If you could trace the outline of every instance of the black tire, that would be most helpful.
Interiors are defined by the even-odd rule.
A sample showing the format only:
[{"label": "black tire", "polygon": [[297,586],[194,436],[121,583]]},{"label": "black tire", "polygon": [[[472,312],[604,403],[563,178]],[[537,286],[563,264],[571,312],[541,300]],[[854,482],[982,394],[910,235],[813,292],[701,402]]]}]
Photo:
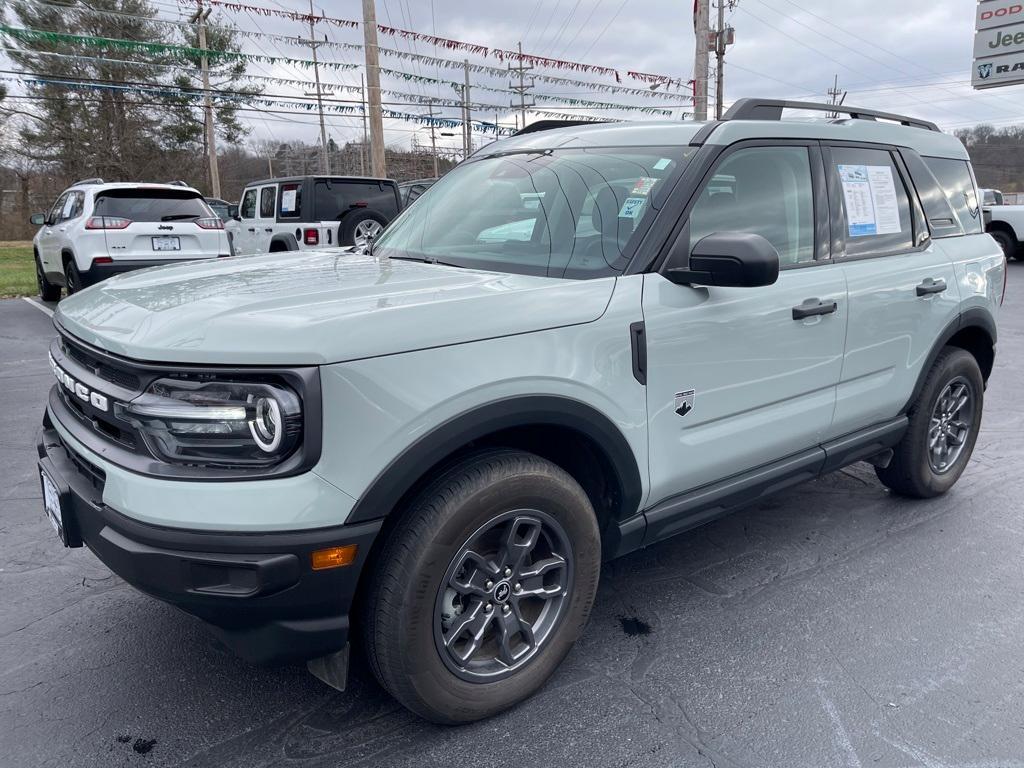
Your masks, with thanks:
[{"label": "black tire", "polygon": [[[388,536],[367,579],[369,590],[363,605],[362,629],[368,661],[381,685],[404,706],[424,718],[442,724],[466,723],[490,716],[519,703],[540,688],[564,658],[585,628],[596,592],[600,568],[600,537],[595,513],[582,487],[561,468],[529,452],[497,450],[469,457],[444,472],[421,493]],[[500,679],[470,680],[452,668],[452,658],[442,656],[442,620],[457,620],[440,609],[451,591],[440,589],[458,575],[454,561],[492,521],[541,510],[548,520],[555,520],[569,546],[564,595],[549,631],[519,666],[500,672]],[[520,617],[527,590],[509,580],[487,588],[494,601],[502,590],[506,598],[485,609],[482,598],[474,598],[478,616],[493,621],[495,631],[507,620],[498,615]],[[490,652],[485,645],[480,648],[485,657]]]},{"label": "black tire", "polygon": [[989,233],[1003,251],[1006,258],[1010,259],[1019,257],[1020,253],[1020,245],[1014,236],[1003,230],[992,230]]},{"label": "black tire", "polygon": [[73,256],[65,259],[64,267],[65,281],[65,287],[67,295],[70,296],[78,291],[82,289],[82,279]]},{"label": "black tire", "polygon": [[61,293],[61,287],[50,282],[46,277],[38,255],[36,255],[35,260],[37,283],[40,299],[43,301],[50,302],[59,300]]},{"label": "black tire", "polygon": [[345,246],[356,245],[356,231],[360,224],[367,222],[376,222],[382,229],[387,226],[388,221],[378,214],[367,210],[361,210],[349,214],[345,219],[340,229],[339,244]]},{"label": "black tire", "polygon": [[[909,426],[900,443],[895,447],[892,461],[887,468],[876,467],[876,473],[881,482],[897,494],[914,498],[930,498],[945,493],[956,483],[970,459],[980,427],[984,398],[984,381],[976,359],[964,349],[947,347],[939,355],[928,374],[923,387],[909,414]],[[934,416],[941,396],[946,392],[947,386],[962,383],[968,388],[972,401],[971,413],[962,448],[945,469],[938,471],[934,468],[930,448]]]}]

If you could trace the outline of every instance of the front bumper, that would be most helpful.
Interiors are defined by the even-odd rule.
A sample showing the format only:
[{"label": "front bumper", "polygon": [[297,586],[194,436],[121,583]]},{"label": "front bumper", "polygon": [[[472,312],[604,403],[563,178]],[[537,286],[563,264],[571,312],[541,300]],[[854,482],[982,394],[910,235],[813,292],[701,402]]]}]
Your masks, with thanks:
[{"label": "front bumper", "polygon": [[[38,443],[39,465],[57,485],[61,500],[65,543],[72,547],[85,545],[111,570],[134,587],[202,619],[226,645],[243,658],[258,663],[297,662],[324,656],[343,649],[348,642],[349,614],[360,573],[381,525],[380,521],[307,530],[239,533],[191,530],[153,525],[129,518],[103,502],[103,488],[106,478],[103,469],[60,437],[47,412]],[[356,561],[348,566],[314,572],[310,556],[314,550],[347,544],[358,544]]]}]

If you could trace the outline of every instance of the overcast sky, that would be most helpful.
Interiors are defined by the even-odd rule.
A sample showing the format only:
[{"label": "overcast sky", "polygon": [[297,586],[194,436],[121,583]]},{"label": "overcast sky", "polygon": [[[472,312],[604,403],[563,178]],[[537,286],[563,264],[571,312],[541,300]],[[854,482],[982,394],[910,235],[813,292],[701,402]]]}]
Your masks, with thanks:
[{"label": "overcast sky", "polygon": [[[983,122],[1001,125],[1024,121],[1024,85],[976,93],[969,86],[975,3],[970,0],[824,0],[740,0],[725,12],[736,38],[726,57],[726,104],[739,97],[753,95],[824,100],[837,73],[841,89],[848,90],[847,103],[892,110],[934,120],[947,130]],[[691,0],[377,0],[378,23],[511,50],[521,41],[524,52],[672,76],[686,81],[692,76],[694,41]],[[316,115],[246,114],[256,140],[269,138],[317,140]],[[215,17],[246,30],[289,35],[308,34],[302,23],[217,9]],[[653,100],[538,83],[535,91],[549,95],[574,95],[592,100],[682,107],[684,99]],[[309,49],[252,37],[244,41],[244,51],[308,59]],[[381,35],[380,46],[459,60],[468,54]],[[453,98],[454,90],[384,77],[383,87],[414,94]],[[461,79],[460,73],[383,57],[382,66],[447,80]],[[357,117],[331,116],[328,131],[339,142],[362,135],[362,120]],[[361,19],[359,0],[314,2],[315,9],[333,17]],[[430,133],[406,122],[387,121],[388,143],[409,143],[414,135],[428,141]],[[249,73],[297,79],[311,78],[308,69],[273,65],[253,65]],[[320,26],[333,42],[362,43],[362,31]],[[358,86],[360,70],[322,73],[326,81]],[[321,58],[362,64],[361,53],[323,48]],[[301,0],[247,0],[254,5],[301,10],[309,9]],[[173,0],[155,0],[163,18],[178,19],[184,13]],[[612,84],[610,77],[544,69],[536,71]],[[509,96],[477,89],[473,100],[504,103]],[[472,83],[507,88],[507,80],[475,74]],[[301,90],[267,83],[267,93],[301,95]],[[578,108],[572,111],[621,118],[631,114]],[[471,62],[502,67],[500,60],[469,55]],[[394,109],[425,114],[425,107],[394,105]],[[507,110],[498,116],[511,125],[513,112]],[[560,112],[558,103],[546,102],[543,109]],[[623,85],[646,87],[623,77]],[[354,94],[338,92],[337,98],[357,98]],[[473,117],[494,120],[494,112]],[[674,110],[676,118],[689,107]]]}]

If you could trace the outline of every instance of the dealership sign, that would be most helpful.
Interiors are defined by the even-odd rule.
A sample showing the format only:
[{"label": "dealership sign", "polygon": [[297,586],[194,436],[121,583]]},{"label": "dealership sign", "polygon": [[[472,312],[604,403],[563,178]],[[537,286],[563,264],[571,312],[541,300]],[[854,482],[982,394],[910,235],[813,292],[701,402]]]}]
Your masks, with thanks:
[{"label": "dealership sign", "polygon": [[977,89],[989,88],[1024,83],[1024,0],[979,0],[976,16],[976,32],[974,40],[974,57],[972,69],[972,86]]}]

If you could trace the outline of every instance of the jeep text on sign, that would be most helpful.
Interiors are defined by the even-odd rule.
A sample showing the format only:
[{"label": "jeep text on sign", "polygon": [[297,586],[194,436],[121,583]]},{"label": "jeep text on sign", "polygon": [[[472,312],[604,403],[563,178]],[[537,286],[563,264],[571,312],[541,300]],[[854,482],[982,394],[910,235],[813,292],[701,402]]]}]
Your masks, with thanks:
[{"label": "jeep text on sign", "polygon": [[974,54],[974,59],[981,59],[1024,51],[1024,18],[1021,18],[1019,23],[1009,26],[980,31],[975,35]]}]

